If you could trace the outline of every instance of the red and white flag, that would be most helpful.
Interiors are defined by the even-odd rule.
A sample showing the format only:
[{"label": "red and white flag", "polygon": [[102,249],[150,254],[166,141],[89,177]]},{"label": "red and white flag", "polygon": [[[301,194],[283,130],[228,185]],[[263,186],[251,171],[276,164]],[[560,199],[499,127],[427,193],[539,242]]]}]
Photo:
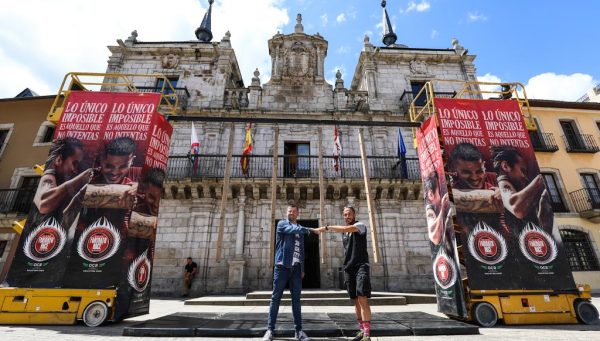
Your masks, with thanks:
[{"label": "red and white flag", "polygon": [[334,145],[333,150],[334,168],[335,172],[339,172],[340,168],[340,157],[342,149],[340,141],[340,134],[338,129],[336,125],[334,128]]},{"label": "red and white flag", "polygon": [[193,162],[193,170],[194,176],[197,172],[198,166],[198,158],[200,143],[198,139],[194,124],[192,121],[190,144],[191,142],[190,150],[190,154],[192,158]]}]

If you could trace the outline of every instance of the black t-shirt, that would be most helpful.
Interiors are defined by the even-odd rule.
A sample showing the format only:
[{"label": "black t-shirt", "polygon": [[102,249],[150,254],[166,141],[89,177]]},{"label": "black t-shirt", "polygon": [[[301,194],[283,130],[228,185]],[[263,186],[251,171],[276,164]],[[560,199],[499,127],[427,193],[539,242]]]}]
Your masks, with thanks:
[{"label": "black t-shirt", "polygon": [[186,264],[185,267],[186,272],[191,273],[197,268],[197,264],[194,262],[190,263],[192,264]]},{"label": "black t-shirt", "polygon": [[344,269],[354,268],[362,264],[368,264],[369,260],[367,248],[367,227],[361,222],[355,222],[354,225],[359,231],[351,233],[344,233],[343,238],[343,242],[345,251]]}]

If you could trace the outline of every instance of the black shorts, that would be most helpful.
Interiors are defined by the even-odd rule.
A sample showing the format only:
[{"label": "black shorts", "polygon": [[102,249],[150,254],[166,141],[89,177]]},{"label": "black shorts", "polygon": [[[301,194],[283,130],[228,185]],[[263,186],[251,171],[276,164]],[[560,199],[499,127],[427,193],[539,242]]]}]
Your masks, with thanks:
[{"label": "black shorts", "polygon": [[365,263],[356,267],[350,268],[344,270],[345,282],[348,293],[351,299],[355,299],[359,296],[365,296],[370,299],[371,295],[370,269],[369,264]]}]

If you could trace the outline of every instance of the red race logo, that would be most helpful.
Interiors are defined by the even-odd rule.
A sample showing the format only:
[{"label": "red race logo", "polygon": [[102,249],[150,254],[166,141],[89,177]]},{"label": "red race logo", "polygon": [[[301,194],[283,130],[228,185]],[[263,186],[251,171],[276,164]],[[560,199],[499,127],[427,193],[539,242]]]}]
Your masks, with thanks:
[{"label": "red race logo", "polygon": [[31,232],[24,242],[23,250],[26,256],[36,262],[42,262],[51,259],[62,251],[66,243],[66,234],[65,232],[54,217],[50,217]]}]

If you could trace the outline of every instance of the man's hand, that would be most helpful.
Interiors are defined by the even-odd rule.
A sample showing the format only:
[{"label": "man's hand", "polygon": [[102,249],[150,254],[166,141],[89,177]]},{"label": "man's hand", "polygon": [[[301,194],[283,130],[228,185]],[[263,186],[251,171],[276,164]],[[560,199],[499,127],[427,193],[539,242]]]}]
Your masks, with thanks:
[{"label": "man's hand", "polygon": [[305,276],[305,272],[301,272],[301,278],[302,280]]}]

